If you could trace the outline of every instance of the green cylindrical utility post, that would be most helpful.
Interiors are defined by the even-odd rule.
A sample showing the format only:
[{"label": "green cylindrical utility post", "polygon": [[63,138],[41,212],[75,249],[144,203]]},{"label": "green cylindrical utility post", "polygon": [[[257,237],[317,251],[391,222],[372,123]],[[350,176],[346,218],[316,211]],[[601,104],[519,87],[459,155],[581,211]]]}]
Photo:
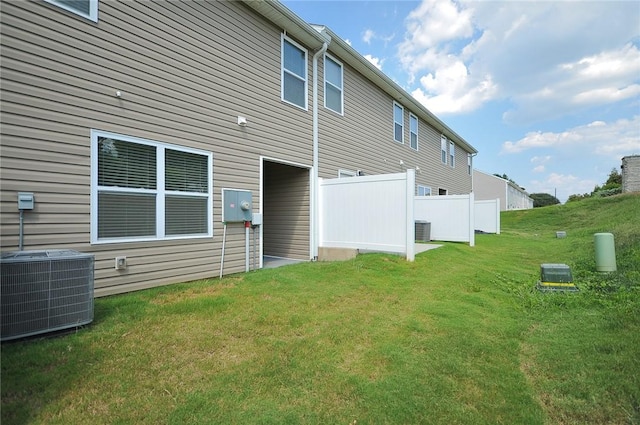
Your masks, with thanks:
[{"label": "green cylindrical utility post", "polygon": [[596,270],[599,272],[614,272],[617,270],[615,253],[614,236],[610,233],[594,233],[595,252]]}]

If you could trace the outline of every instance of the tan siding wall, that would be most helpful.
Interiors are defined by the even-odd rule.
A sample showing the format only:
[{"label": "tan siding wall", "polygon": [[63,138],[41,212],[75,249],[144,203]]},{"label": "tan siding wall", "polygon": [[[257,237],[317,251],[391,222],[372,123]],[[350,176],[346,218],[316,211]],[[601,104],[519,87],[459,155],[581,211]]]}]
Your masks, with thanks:
[{"label": "tan siding wall", "polygon": [[310,198],[309,187],[309,170],[270,162],[266,162],[264,168],[264,210],[263,225],[264,255],[305,260],[310,259],[310,231],[309,202]]},{"label": "tan siding wall", "polygon": [[[68,248],[96,254],[96,295],[102,295],[213,276],[219,273],[222,232],[220,203],[222,186],[252,190],[257,210],[258,200],[260,155],[306,164],[311,164],[311,113],[280,101],[280,30],[239,2],[134,2],[100,1],[97,25],[42,1],[26,2],[2,2],[2,148],[0,213],[3,251],[17,249],[18,231],[17,191],[35,192],[36,210],[25,213],[25,249]],[[190,240],[90,245],[90,132],[91,128],[214,152],[214,237]],[[244,270],[244,229],[232,227],[228,229],[224,271],[230,273]],[[129,267],[123,271],[114,270],[114,256],[127,255]],[[236,115],[248,117],[249,125],[244,129],[236,125]],[[122,98],[115,97],[116,90],[122,91]]]},{"label": "tan siding wall", "polygon": [[475,170],[474,173],[474,184],[475,200],[493,200],[499,198],[500,200],[500,207],[501,211],[505,211],[507,208],[506,191],[507,183],[497,177],[486,174],[486,173]]},{"label": "tan siding wall", "polygon": [[[338,169],[361,170],[366,174],[397,173],[417,166],[421,169],[416,175],[416,183],[432,187],[434,194],[439,187],[448,189],[450,194],[463,194],[471,192],[471,178],[467,170],[467,153],[460,147],[456,146],[456,163],[454,168],[442,163],[440,157],[440,133],[420,119],[418,132],[419,144],[418,152],[410,147],[409,108],[397,100],[404,108],[404,144],[395,142],[393,136],[393,99],[348,65],[344,64],[344,117],[324,107],[324,61],[320,60],[319,78],[321,82],[319,103],[320,127],[320,177],[337,178]],[[402,159],[404,166],[399,165]]]}]

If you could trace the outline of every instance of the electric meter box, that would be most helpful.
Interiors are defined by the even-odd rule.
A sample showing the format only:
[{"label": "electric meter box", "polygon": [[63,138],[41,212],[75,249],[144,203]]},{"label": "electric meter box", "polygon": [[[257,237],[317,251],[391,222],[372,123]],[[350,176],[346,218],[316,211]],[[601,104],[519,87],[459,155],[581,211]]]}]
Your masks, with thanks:
[{"label": "electric meter box", "polygon": [[252,220],[252,196],[251,191],[246,190],[228,189],[222,189],[222,200],[223,204],[222,219],[223,222],[244,222]]},{"label": "electric meter box", "polygon": [[18,209],[21,210],[33,210],[34,208],[34,197],[33,193],[27,192],[19,192],[18,195]]}]

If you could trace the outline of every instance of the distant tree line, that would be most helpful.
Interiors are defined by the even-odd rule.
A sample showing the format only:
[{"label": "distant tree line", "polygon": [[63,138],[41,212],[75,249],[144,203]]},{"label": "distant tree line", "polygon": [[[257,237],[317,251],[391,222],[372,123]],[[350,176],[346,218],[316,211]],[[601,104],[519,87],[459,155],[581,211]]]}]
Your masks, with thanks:
[{"label": "distant tree line", "polygon": [[[567,202],[572,202],[594,197],[603,197],[615,195],[621,193],[622,189],[622,176],[616,168],[612,168],[607,180],[602,186],[596,185],[591,193],[577,194],[570,195]],[[558,204],[561,202],[554,196],[546,193],[534,193],[529,195],[533,202],[534,208]],[[493,175],[506,180],[518,185],[515,181],[511,179],[505,174],[498,174],[496,173]]]},{"label": "distant tree line", "polygon": [[534,193],[529,195],[530,198],[533,199],[533,206],[534,208],[547,206],[552,205],[559,204],[560,202],[555,196],[545,193]]},{"label": "distant tree line", "polygon": [[622,176],[616,168],[612,168],[607,180],[602,186],[596,185],[591,193],[578,194],[570,195],[567,202],[573,202],[593,197],[604,197],[618,194],[622,192]]}]

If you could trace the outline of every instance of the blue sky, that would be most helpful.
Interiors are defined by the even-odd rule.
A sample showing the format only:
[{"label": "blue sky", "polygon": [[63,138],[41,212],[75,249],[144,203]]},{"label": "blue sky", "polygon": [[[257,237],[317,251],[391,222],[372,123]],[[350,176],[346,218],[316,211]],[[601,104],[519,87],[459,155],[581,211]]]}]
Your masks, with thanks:
[{"label": "blue sky", "polygon": [[603,184],[613,167],[619,168],[622,156],[640,154],[640,1],[481,1],[477,0],[371,1],[283,0],[286,6],[309,23],[326,25],[421,102],[480,152],[474,162],[475,168],[490,173],[506,174],[530,193],[544,192],[554,194],[563,202],[572,194],[591,192],[596,184]]}]

